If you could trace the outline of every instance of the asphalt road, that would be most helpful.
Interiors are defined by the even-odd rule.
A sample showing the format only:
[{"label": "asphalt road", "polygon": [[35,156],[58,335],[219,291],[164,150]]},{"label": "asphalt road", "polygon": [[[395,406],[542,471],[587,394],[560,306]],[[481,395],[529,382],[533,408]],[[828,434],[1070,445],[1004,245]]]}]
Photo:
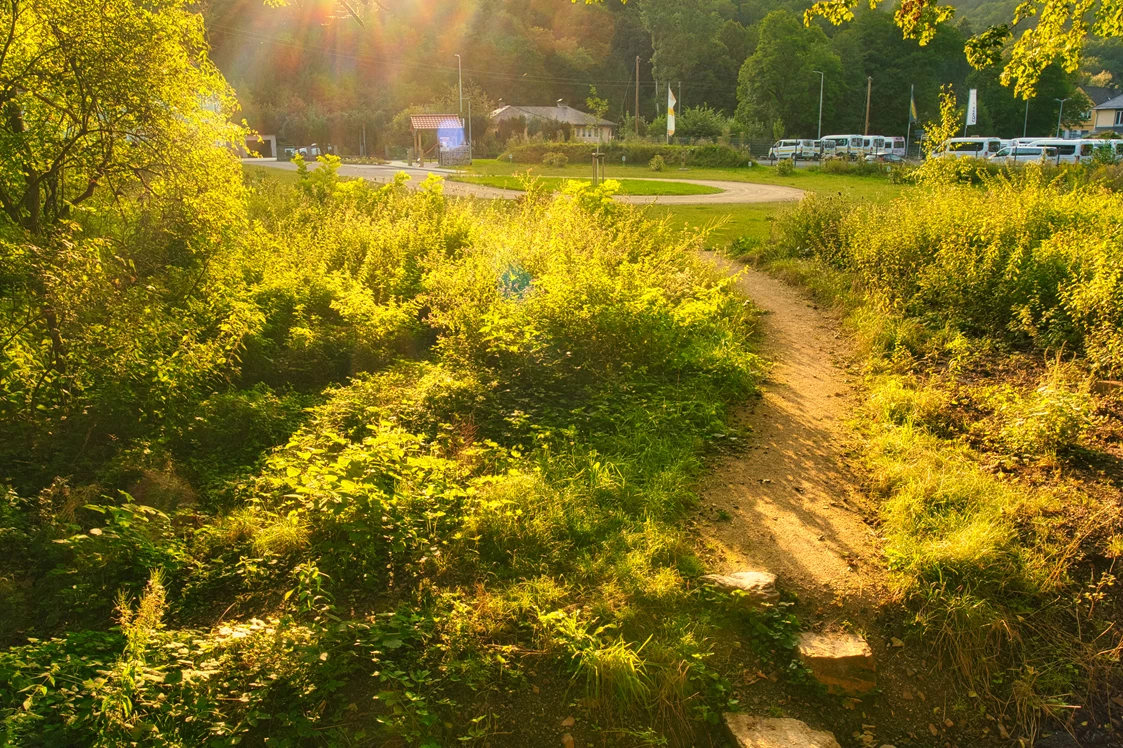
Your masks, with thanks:
[{"label": "asphalt road", "polygon": [[[730,204],[766,203],[799,200],[805,193],[800,189],[782,186],[726,181],[683,179],[672,180],[628,177],[648,181],[683,182],[711,187],[722,191],[717,193],[697,195],[640,196],[619,195],[615,198],[624,203],[669,205]],[[380,183],[391,181],[396,173],[404,172],[411,177],[409,184],[413,188],[431,174],[447,177],[456,174],[454,170],[422,168],[392,164],[388,165],[368,165],[344,164],[339,167],[340,176],[357,177]],[[444,189],[446,195],[486,198],[513,199],[523,195],[521,191],[504,189],[482,185],[445,180]],[[265,159],[243,159],[243,162],[264,167],[295,171],[295,163]],[[317,164],[310,164],[308,168],[315,168]]]}]

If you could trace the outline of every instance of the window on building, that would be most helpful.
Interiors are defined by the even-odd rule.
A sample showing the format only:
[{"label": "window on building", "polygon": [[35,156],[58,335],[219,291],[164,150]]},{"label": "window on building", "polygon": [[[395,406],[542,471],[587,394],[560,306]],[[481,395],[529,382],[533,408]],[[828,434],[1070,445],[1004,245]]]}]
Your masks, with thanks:
[{"label": "window on building", "polygon": [[1114,124],[1117,126],[1123,125],[1123,110],[1116,110],[1115,115]]}]

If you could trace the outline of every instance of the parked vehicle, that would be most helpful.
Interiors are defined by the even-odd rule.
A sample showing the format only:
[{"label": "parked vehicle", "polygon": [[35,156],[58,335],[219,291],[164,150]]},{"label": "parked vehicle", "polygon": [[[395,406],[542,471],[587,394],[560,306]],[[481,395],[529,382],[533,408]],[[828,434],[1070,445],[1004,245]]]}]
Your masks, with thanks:
[{"label": "parked vehicle", "polygon": [[857,157],[862,144],[863,136],[859,135],[832,135],[824,137],[821,141],[822,147],[822,158],[840,158],[849,159]]},{"label": "parked vehicle", "polygon": [[820,141],[811,139],[803,139],[799,141],[799,147],[797,157],[803,160],[819,160],[821,156],[820,149]]},{"label": "parked vehicle", "polygon": [[894,137],[890,138],[886,138],[886,144],[891,153],[904,159],[907,158],[906,145],[906,140],[902,137]]},{"label": "parked vehicle", "polygon": [[1056,159],[1057,153],[1056,148],[1045,146],[1017,145],[1010,145],[989,156],[988,160],[992,162],[998,162],[1011,164],[1037,162],[1048,163]]},{"label": "parked vehicle", "polygon": [[1091,161],[1094,154],[1094,149],[1100,143],[1092,140],[1071,140],[1065,139],[1048,138],[1035,140],[1029,145],[1055,148],[1057,153],[1056,158],[1056,164],[1066,163],[1073,164]]},{"label": "parked vehicle", "polygon": [[959,137],[949,139],[934,157],[941,158],[986,158],[999,152],[1004,145],[999,138],[977,137]]},{"label": "parked vehicle", "polygon": [[793,161],[797,160],[800,147],[800,140],[781,140],[776,142],[771,148],[768,155],[770,160],[780,160],[789,159]]},{"label": "parked vehicle", "polygon": [[892,164],[905,162],[904,156],[887,150],[880,153],[873,153],[865,155],[865,162],[891,163]]}]

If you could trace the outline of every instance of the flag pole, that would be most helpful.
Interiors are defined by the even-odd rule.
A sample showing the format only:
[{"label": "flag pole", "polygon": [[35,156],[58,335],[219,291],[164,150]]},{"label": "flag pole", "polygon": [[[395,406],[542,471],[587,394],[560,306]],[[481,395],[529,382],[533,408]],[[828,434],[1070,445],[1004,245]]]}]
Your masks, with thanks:
[{"label": "flag pole", "polygon": [[906,148],[905,159],[908,160],[911,141],[911,126],[913,122],[914,92],[914,83],[910,87],[910,101],[908,115],[908,121],[906,139]]}]

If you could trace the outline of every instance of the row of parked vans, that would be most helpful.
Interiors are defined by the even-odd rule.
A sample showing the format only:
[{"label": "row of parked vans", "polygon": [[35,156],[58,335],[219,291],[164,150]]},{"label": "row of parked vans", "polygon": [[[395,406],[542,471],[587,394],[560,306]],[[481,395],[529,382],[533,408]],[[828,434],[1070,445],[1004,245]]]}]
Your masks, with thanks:
[{"label": "row of parked vans", "polygon": [[778,140],[769,151],[769,158],[773,160],[821,160],[833,158],[856,159],[866,158],[873,160],[881,158],[894,159],[903,159],[906,155],[906,140],[902,137],[855,135],[830,135],[819,140],[805,139]]},{"label": "row of parked vans", "polygon": [[1007,163],[1038,161],[1059,164],[1066,163],[1070,164],[1090,162],[1100,149],[1111,160],[1123,160],[1123,140],[1036,138],[1021,138],[1009,140],[981,137],[973,138],[951,138],[936,156],[940,158],[977,158]]}]

